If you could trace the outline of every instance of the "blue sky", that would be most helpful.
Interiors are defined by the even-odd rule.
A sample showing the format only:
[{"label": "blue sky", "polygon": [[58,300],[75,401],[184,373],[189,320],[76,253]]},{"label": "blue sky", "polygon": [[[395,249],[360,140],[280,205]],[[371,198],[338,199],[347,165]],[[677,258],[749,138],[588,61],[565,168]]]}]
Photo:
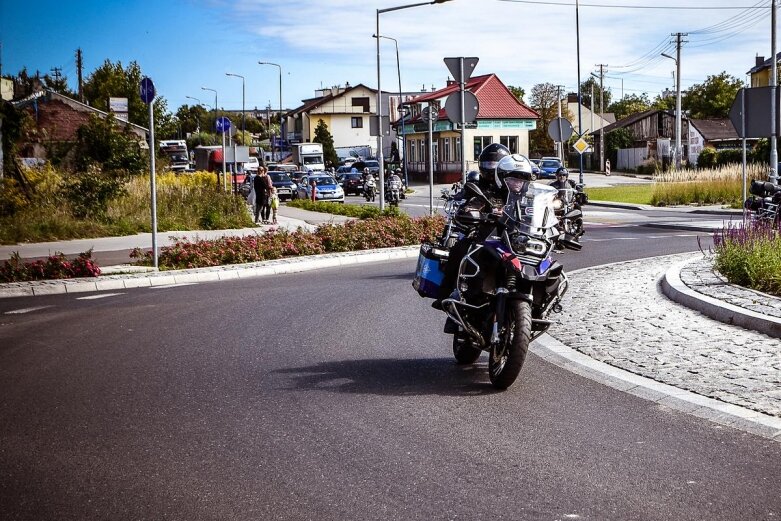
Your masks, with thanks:
[{"label": "blue sky", "polygon": [[[25,66],[32,72],[61,67],[74,91],[76,86],[75,50],[83,49],[85,76],[107,59],[125,64],[135,60],[155,82],[158,94],[166,98],[170,111],[196,98],[211,108],[215,95],[200,88],[204,86],[218,90],[218,104],[224,108],[241,109],[241,79],[225,76],[227,71],[246,76],[246,108],[278,106],[278,68],[258,65],[258,61],[278,62],[283,68],[283,107],[293,108],[321,87],[361,83],[376,87],[375,11],[417,1],[381,0],[222,0],[36,1],[0,0],[0,34],[3,74],[15,73]],[[671,33],[688,32],[681,59],[683,88],[725,71],[743,80],[757,55],[771,56],[770,0],[581,0],[579,9],[581,81],[601,63],[608,65],[606,83],[615,97],[646,92],[652,98],[673,84],[674,61],[658,56],[663,51],[674,56]],[[476,56],[481,59],[474,74],[496,73],[506,84],[521,86],[529,92],[536,83],[550,82],[574,91],[577,86],[575,0],[453,0],[440,5],[430,5],[381,14],[380,33],[398,39],[403,90],[442,87],[449,74],[441,59],[447,56]],[[382,87],[387,90],[398,89],[394,43],[382,39]]]}]

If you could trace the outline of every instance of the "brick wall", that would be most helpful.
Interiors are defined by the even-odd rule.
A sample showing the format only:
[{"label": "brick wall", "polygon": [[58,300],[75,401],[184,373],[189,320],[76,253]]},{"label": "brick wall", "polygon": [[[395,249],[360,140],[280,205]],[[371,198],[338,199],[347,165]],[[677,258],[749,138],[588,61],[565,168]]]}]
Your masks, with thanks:
[{"label": "brick wall", "polygon": [[78,111],[59,100],[53,99],[48,101],[42,97],[37,104],[37,109],[32,104],[25,109],[37,124],[39,141],[75,141],[78,128],[89,121],[89,113]]}]

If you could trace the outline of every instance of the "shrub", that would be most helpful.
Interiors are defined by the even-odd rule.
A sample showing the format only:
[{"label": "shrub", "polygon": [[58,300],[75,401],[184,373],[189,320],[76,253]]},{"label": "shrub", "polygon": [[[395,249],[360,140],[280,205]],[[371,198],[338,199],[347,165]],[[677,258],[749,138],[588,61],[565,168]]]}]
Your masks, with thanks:
[{"label": "shrub", "polygon": [[755,222],[747,225],[729,226],[723,230],[714,234],[715,267],[729,282],[781,297],[781,235],[778,227],[767,223]]},{"label": "shrub", "polygon": [[716,167],[716,159],[717,153],[715,149],[710,147],[705,147],[698,156],[697,161],[697,168],[704,169],[710,169]]},{"label": "shrub", "polygon": [[38,260],[24,263],[17,252],[13,253],[11,259],[4,262],[0,269],[0,282],[14,282],[83,277],[97,277],[100,273],[100,269],[91,257],[92,250],[90,250],[69,261],[62,252],[51,256],[44,260]]},{"label": "shrub", "polygon": [[120,177],[103,172],[97,165],[89,165],[86,171],[76,174],[69,178],[65,186],[64,195],[69,202],[75,216],[80,218],[99,217],[105,215],[110,202],[126,193],[124,180]]},{"label": "shrub", "polygon": [[[314,233],[300,230],[292,232],[282,229],[273,229],[262,235],[243,237],[225,237],[215,240],[188,241],[182,240],[160,250],[158,260],[160,269],[184,269],[238,263],[254,262],[295,256],[420,244],[420,242],[434,240],[445,224],[442,216],[415,218],[401,216],[348,222],[344,225],[322,225]],[[139,264],[152,264],[151,251],[136,249],[130,254]]]}]

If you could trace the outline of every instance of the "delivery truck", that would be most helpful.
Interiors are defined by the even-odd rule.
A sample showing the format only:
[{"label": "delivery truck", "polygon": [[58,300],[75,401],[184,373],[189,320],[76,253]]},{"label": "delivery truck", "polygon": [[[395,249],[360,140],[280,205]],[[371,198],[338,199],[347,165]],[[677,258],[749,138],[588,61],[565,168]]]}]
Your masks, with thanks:
[{"label": "delivery truck", "polygon": [[322,144],[318,143],[300,143],[291,145],[292,157],[292,161],[303,171],[325,171],[324,155]]}]

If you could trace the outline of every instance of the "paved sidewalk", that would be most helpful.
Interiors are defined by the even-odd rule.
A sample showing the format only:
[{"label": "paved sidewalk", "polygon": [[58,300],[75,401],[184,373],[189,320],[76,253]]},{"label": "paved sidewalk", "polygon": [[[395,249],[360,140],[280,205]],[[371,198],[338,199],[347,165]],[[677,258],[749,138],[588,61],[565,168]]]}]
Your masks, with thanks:
[{"label": "paved sidewalk", "polygon": [[570,288],[563,302],[564,314],[553,316],[557,323],[549,330],[551,335],[566,345],[592,358],[666,384],[781,419],[781,339],[718,322],[670,300],[660,292],[659,283],[671,265],[698,257],[700,253],[653,258],[579,270],[570,274]]}]

